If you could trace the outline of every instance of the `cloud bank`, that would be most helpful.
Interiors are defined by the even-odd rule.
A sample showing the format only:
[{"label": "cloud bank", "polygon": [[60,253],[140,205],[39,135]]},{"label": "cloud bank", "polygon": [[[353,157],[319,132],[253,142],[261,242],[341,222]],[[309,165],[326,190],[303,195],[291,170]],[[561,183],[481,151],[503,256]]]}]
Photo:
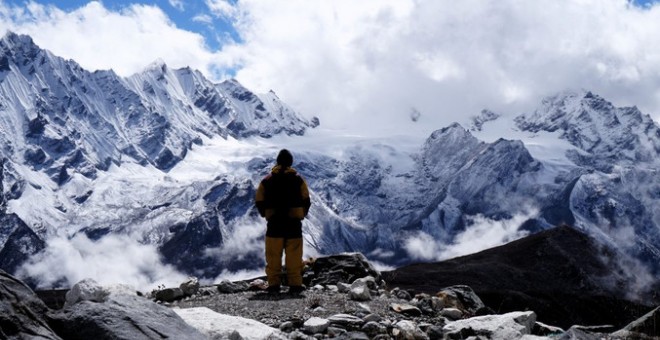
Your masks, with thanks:
[{"label": "cloud bank", "polygon": [[511,219],[505,220],[493,220],[480,215],[473,216],[467,218],[465,230],[455,236],[452,242],[448,244],[434,239],[431,235],[421,232],[407,239],[404,243],[404,248],[407,252],[410,258],[427,261],[440,261],[474,253],[519,239],[528,235],[528,231],[518,229],[522,224],[529,219],[538,214],[538,210],[532,208],[531,211],[515,215]]},{"label": "cloud bank", "polygon": [[[635,105],[658,120],[660,116],[660,43],[660,5],[638,7],[625,0],[544,0],[523,2],[511,0],[367,0],[358,2],[347,0],[240,1],[206,0],[207,13],[198,13],[193,20],[210,23],[219,21],[232,23],[240,41],[226,40],[220,50],[210,50],[201,34],[180,29],[158,7],[150,5],[131,5],[119,11],[108,10],[99,1],[70,12],[30,2],[24,7],[14,7],[0,3],[0,29],[10,29],[32,35],[37,43],[57,54],[77,60],[88,69],[112,68],[124,76],[139,71],[152,61],[161,58],[174,67],[191,65],[218,81],[232,74],[248,87],[263,92],[273,89],[284,100],[309,116],[318,115],[325,127],[375,135],[394,132],[424,134],[454,121],[460,122],[486,108],[505,114],[516,114],[533,109],[544,96],[568,89],[589,89],[620,105]],[[409,117],[413,108],[420,113],[416,123]],[[169,1],[175,6],[181,1]]]},{"label": "cloud bank", "polygon": [[33,257],[17,271],[17,276],[22,277],[29,277],[37,281],[39,288],[68,288],[85,278],[92,278],[101,284],[115,284],[119,283],[128,284],[144,291],[155,288],[159,285],[165,285],[171,287],[177,286],[182,282],[186,281],[187,277],[176,270],[173,266],[164,264],[161,259],[156,246],[141,244],[128,235],[107,235],[96,241],[91,240],[83,234],[79,234],[70,239],[59,236],[48,240],[46,249]]}]

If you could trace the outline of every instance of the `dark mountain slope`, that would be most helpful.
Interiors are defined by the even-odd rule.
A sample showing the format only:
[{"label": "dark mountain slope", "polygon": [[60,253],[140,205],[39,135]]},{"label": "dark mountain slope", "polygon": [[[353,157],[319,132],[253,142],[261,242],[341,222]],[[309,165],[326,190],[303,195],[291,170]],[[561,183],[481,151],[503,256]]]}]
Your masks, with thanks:
[{"label": "dark mountain slope", "polygon": [[413,264],[383,274],[389,285],[420,292],[434,293],[447,286],[462,284],[472,287],[489,307],[500,313],[518,310],[532,310],[536,312],[541,322],[566,327],[576,324],[592,325],[609,324],[622,327],[657,304],[652,294],[644,296],[644,303],[632,301],[623,269],[613,270],[617,255],[599,246],[588,236],[571,227],[563,226],[532,235],[528,237],[474,254],[441,262]]}]

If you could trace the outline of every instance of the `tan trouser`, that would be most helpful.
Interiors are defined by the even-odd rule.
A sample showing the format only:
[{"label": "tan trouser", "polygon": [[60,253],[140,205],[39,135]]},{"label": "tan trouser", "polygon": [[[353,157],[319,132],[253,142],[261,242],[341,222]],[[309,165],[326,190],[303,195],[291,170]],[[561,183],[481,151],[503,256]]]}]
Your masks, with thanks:
[{"label": "tan trouser", "polygon": [[288,286],[302,286],[302,272],[303,266],[302,262],[303,248],[303,243],[302,238],[289,239],[269,237],[265,238],[266,273],[268,280],[269,286],[280,285],[281,283],[280,275],[282,268],[282,255],[284,251],[286,255],[285,262],[287,272]]}]

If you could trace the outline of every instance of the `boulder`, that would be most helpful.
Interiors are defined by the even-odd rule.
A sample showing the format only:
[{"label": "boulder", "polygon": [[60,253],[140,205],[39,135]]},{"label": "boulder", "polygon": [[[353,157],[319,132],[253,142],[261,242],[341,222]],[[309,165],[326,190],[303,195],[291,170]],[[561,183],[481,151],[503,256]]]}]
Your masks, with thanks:
[{"label": "boulder", "polygon": [[392,333],[395,339],[407,340],[420,339],[428,339],[428,335],[421,330],[413,321],[403,320],[396,323]]},{"label": "boulder", "polygon": [[619,336],[625,338],[630,338],[637,337],[641,338],[644,336],[652,338],[660,338],[660,307],[658,307],[636,320],[626,326],[622,329],[612,334],[615,336]]},{"label": "boulder", "polygon": [[373,313],[365,316],[363,319],[366,322],[380,322],[382,319],[382,317],[378,314]]},{"label": "boulder", "polygon": [[414,316],[413,317],[422,315],[422,314],[421,310],[416,307],[412,305],[406,304],[401,304],[394,303],[390,304],[390,309],[398,313],[410,316]]},{"label": "boulder", "polygon": [[427,294],[417,294],[411,302],[414,305],[418,308],[425,314],[432,315],[443,308],[438,309],[433,306],[438,306],[438,302],[434,303],[433,298],[440,300],[436,297],[432,297]]},{"label": "boulder", "polygon": [[138,295],[137,290],[132,286],[124,284],[101,285],[91,278],[87,278],[82,280],[75,284],[73,286],[65,295],[65,299],[64,308],[69,307],[81,301],[104,302],[112,295]]},{"label": "boulder", "polygon": [[409,301],[410,300],[412,299],[412,295],[408,292],[404,290],[402,290],[397,287],[393,289],[392,288],[391,295],[393,296],[400,299]]},{"label": "boulder", "polygon": [[355,316],[347,314],[337,314],[328,318],[331,324],[343,327],[349,329],[356,329],[354,330],[360,329],[365,322],[361,319]]},{"label": "boulder", "polygon": [[328,326],[327,332],[328,336],[332,338],[341,336],[347,333],[347,332],[345,329],[337,327],[331,327],[333,326],[329,327]]},{"label": "boulder", "polygon": [[443,330],[441,326],[432,325],[426,330],[426,334],[427,334],[430,340],[436,340],[443,339],[444,335],[444,334]]},{"label": "boulder", "polygon": [[185,282],[181,283],[179,287],[183,293],[184,296],[190,296],[194,295],[199,291],[200,285],[198,279],[195,277],[191,277]]},{"label": "boulder", "polygon": [[365,324],[361,329],[362,331],[371,337],[373,337],[379,334],[383,334],[387,333],[387,327],[379,323],[374,321],[370,321]]},{"label": "boulder", "polygon": [[81,301],[104,302],[110,293],[94,280],[90,278],[86,278],[73,285],[73,287],[66,293],[64,306],[65,308],[73,305]]},{"label": "boulder", "polygon": [[309,334],[324,333],[330,325],[330,321],[327,319],[316,317],[312,317],[304,322],[303,327],[304,331]]},{"label": "boulder", "polygon": [[480,316],[448,323],[443,328],[446,338],[451,339],[464,339],[473,336],[483,336],[490,339],[499,339],[504,340],[521,338],[523,335],[530,334],[534,326],[536,319],[536,314],[530,311],[528,312],[515,312],[499,315],[492,315]]},{"label": "boulder", "polygon": [[167,302],[171,302],[175,301],[184,297],[184,294],[182,289],[177,287],[178,288],[167,288],[160,290],[155,293],[155,299],[159,301]]},{"label": "boulder", "polygon": [[261,279],[255,279],[248,284],[249,286],[249,290],[254,291],[260,291],[268,289],[268,284],[265,280]]},{"label": "boulder", "polygon": [[289,321],[282,322],[279,326],[280,331],[287,333],[289,333],[295,330],[295,327],[293,322]]},{"label": "boulder", "polygon": [[[194,307],[196,308],[176,309],[172,310],[177,314],[187,323],[203,334],[208,339],[243,339],[247,340],[254,339],[284,339],[287,337],[279,330],[271,327],[257,321],[240,317],[226,315],[215,312],[208,308],[204,307]],[[181,339],[189,339],[186,337],[181,337]]]},{"label": "boulder", "polygon": [[317,258],[311,265],[313,275],[304,277],[305,285],[312,286],[317,284],[328,285],[335,285],[340,282],[351,283],[357,279],[369,276],[373,277],[376,283],[381,281],[381,273],[373,267],[361,253],[345,253],[341,254]]},{"label": "boulder", "polygon": [[369,288],[366,281],[361,279],[359,279],[354,281],[351,285],[349,293],[349,298],[356,301],[366,301],[371,300],[371,296]]},{"label": "boulder", "polygon": [[376,280],[373,276],[365,276],[367,277],[360,278],[355,281],[360,281],[365,283],[369,289],[374,291],[378,291],[379,287],[379,285]]},{"label": "boulder", "polygon": [[356,308],[357,313],[363,313],[366,315],[371,313],[372,311],[371,307],[369,305],[362,303],[357,303]]},{"label": "boulder", "polygon": [[46,321],[47,306],[41,301],[29,287],[19,280],[1,270],[0,271],[0,339],[61,339],[49,326]]},{"label": "boulder", "polygon": [[219,292],[229,294],[246,291],[250,289],[250,285],[246,282],[241,281],[237,282],[232,282],[228,280],[222,280],[217,286],[217,288]]},{"label": "boulder", "polygon": [[460,319],[463,315],[463,313],[461,310],[454,308],[444,308],[440,313],[440,315],[447,318],[451,320],[456,320]]},{"label": "boulder", "polygon": [[57,311],[52,311],[48,313],[49,324],[56,333],[66,339],[160,339],[164,338],[181,339],[207,339],[202,334],[182,320],[179,316],[170,309],[145,298],[136,295],[116,294],[109,294],[105,302],[96,302],[88,300],[83,300]]},{"label": "boulder", "polygon": [[469,286],[461,285],[455,285],[457,286],[446,287],[435,295],[441,299],[446,307],[458,308],[470,315],[474,315],[486,307],[482,300],[477,295]]}]

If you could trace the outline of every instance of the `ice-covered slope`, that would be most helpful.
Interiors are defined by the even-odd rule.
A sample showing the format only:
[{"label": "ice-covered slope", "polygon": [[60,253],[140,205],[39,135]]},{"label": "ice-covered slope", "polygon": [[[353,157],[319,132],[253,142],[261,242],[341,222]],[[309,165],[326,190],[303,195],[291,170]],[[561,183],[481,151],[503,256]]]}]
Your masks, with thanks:
[{"label": "ice-covered slope", "polygon": [[[0,42],[0,142],[3,146],[0,152],[4,161],[1,170],[4,184],[2,217],[9,221],[3,227],[0,248],[7,253],[9,245],[16,244],[11,261],[18,263],[45,246],[44,242],[56,234],[70,237],[81,231],[88,231],[92,239],[108,233],[121,233],[128,229],[142,230],[141,242],[163,242],[169,236],[172,218],[157,215],[156,227],[139,229],[155,212],[148,214],[140,202],[162,201],[168,206],[176,195],[186,195],[189,183],[159,187],[157,179],[180,163],[192,147],[209,138],[243,138],[249,136],[271,137],[278,134],[301,135],[319,124],[318,119],[307,120],[278,99],[273,92],[257,96],[232,79],[218,85],[208,81],[199,72],[188,69],[173,70],[160,62],[153,63],[143,72],[128,78],[119,77],[112,71],[87,72],[73,61],[60,58],[36,46],[29,37],[8,33]],[[103,205],[85,204],[87,200],[98,200],[113,206],[103,210]],[[110,174],[116,173],[122,176],[125,170],[138,176],[116,177]],[[194,198],[190,206],[204,206]],[[175,223],[186,218],[177,215]]]},{"label": "ice-covered slope", "polygon": [[47,169],[50,176],[61,183],[67,179],[68,169],[74,169],[88,177],[93,177],[97,169],[107,170],[111,163],[120,164],[122,158],[127,156],[142,164],[151,164],[166,171],[183,158],[193,143],[200,143],[200,136],[239,136],[258,135],[268,137],[281,133],[301,135],[308,128],[318,125],[318,120],[308,121],[284,104],[272,93],[260,96],[252,93],[233,80],[218,84],[211,83],[198,72],[188,69],[172,70],[162,63],[154,63],[143,72],[128,78],[119,77],[111,71],[86,72],[74,62],[57,57],[35,45],[29,37],[8,33],[0,42],[0,101],[2,136],[7,156],[24,158],[26,163],[34,169]]}]

